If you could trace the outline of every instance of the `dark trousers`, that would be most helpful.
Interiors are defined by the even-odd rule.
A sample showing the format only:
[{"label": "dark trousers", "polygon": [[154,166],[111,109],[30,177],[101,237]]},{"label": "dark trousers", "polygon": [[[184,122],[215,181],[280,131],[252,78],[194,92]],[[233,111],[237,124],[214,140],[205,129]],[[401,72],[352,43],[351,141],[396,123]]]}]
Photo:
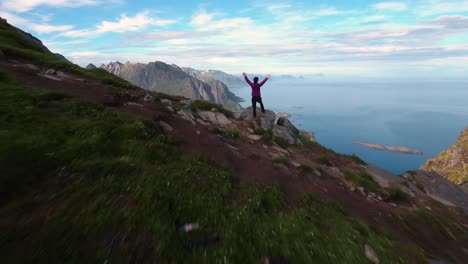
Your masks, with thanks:
[{"label": "dark trousers", "polygon": [[256,104],[258,101],[261,107],[261,109],[263,113],[265,112],[264,107],[261,96],[252,96],[252,103],[253,117],[256,117]]}]

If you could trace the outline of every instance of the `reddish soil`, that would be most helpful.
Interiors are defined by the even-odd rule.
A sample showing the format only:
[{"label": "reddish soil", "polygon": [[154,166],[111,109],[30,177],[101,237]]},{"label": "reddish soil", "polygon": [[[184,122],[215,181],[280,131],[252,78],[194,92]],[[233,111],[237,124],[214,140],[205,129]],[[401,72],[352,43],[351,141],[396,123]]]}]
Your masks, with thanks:
[{"label": "reddish soil", "polygon": [[[411,210],[409,206],[402,205],[394,206],[385,202],[370,202],[358,192],[353,192],[344,184],[342,179],[325,175],[320,177],[312,173],[301,174],[291,165],[276,164],[272,162],[270,154],[273,146],[264,147],[262,141],[252,142],[242,139],[227,139],[213,132],[207,127],[199,124],[193,125],[177,116],[164,110],[166,106],[159,102],[136,102],[141,105],[126,105],[117,102],[113,95],[114,88],[94,80],[86,79],[69,74],[70,78],[59,81],[39,76],[37,71],[13,65],[22,64],[26,62],[0,62],[0,67],[28,86],[71,95],[81,100],[101,104],[112,111],[126,112],[143,117],[151,121],[158,119],[163,120],[174,128],[172,134],[178,140],[183,151],[200,156],[207,157],[215,163],[226,168],[230,168],[234,176],[240,184],[247,183],[257,183],[266,185],[277,184],[284,193],[290,207],[296,206],[298,201],[298,194],[305,192],[313,192],[326,199],[337,202],[353,217],[359,218],[388,233],[392,238],[405,242],[419,244],[426,252],[444,255],[461,264],[468,256],[468,243],[467,238],[458,238],[454,240],[442,239],[434,233],[430,226],[415,217],[410,217],[408,223],[411,231],[405,230],[392,214],[399,213],[409,215]],[[319,163],[319,158],[325,155],[331,160],[335,167],[339,168],[343,171],[350,169],[357,171],[365,171],[362,167],[351,160],[317,146],[312,146],[306,151],[297,147],[288,148],[292,159],[301,164],[306,164],[314,168],[321,168],[327,172],[327,167]],[[457,216],[449,209],[432,211],[445,217],[455,217],[458,223],[468,225],[466,217]],[[247,122],[240,120],[233,121],[244,134],[248,126]],[[426,197],[417,197],[415,204],[423,206],[431,203]]]}]

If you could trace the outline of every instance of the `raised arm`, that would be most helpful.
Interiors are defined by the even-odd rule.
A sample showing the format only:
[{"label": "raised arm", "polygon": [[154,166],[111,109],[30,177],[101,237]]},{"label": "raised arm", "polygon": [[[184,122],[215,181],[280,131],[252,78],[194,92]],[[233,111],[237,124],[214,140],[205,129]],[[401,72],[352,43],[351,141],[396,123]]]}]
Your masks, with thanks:
[{"label": "raised arm", "polygon": [[261,87],[271,76],[271,74],[268,74],[265,78],[260,84]]},{"label": "raised arm", "polygon": [[254,84],[248,79],[248,78],[245,72],[242,73],[246,82],[250,85]]}]

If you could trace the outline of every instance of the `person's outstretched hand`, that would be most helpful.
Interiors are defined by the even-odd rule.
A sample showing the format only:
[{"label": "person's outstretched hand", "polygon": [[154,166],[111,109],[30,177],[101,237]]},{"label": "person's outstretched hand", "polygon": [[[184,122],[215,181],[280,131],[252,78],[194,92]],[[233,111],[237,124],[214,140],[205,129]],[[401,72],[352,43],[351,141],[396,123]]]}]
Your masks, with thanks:
[{"label": "person's outstretched hand", "polygon": [[244,76],[246,76],[246,73],[244,72],[241,74]]},{"label": "person's outstretched hand", "polygon": [[271,74],[267,74],[267,76],[265,77],[270,78],[271,76]]}]

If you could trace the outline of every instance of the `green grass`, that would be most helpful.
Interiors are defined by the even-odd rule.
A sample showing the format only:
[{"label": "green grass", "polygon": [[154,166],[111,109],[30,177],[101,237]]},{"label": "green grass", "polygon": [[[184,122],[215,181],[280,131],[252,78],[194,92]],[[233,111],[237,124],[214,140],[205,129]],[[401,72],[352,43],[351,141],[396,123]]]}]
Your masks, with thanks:
[{"label": "green grass", "polygon": [[227,110],[221,105],[212,103],[208,101],[200,100],[196,100],[192,102],[192,110],[196,110],[195,111],[198,109],[202,110],[206,110],[208,111],[214,108],[218,111],[222,113],[226,116],[229,117],[233,117],[233,113],[231,111]]},{"label": "green grass", "polygon": [[289,159],[286,157],[282,156],[279,156],[272,158],[272,160],[275,164],[276,163],[287,165],[289,163]]},{"label": "green grass", "polygon": [[288,140],[282,137],[274,137],[274,142],[279,145],[279,146],[283,148],[287,148],[289,145]]},{"label": "green grass", "polygon": [[315,142],[312,141],[307,137],[303,135],[297,135],[297,137],[303,144],[307,146],[312,145],[314,145]]},{"label": "green grass", "polygon": [[367,163],[358,156],[355,154],[353,154],[349,156],[352,160],[359,164],[363,165],[367,165]]},{"label": "green grass", "polygon": [[459,230],[451,223],[446,219],[436,215],[425,209],[416,209],[415,212],[416,216],[431,226],[434,231],[439,235],[439,237],[452,240],[456,240],[455,234],[459,232],[462,232],[464,230]]},{"label": "green grass", "polygon": [[407,203],[411,202],[412,198],[409,194],[405,192],[398,188],[387,188],[385,189],[388,194],[388,195],[387,199],[390,201],[401,202],[405,202]]},{"label": "green grass", "polygon": [[319,156],[318,162],[324,165],[329,166],[333,166],[333,164],[331,160],[327,157],[325,156],[321,156],[320,158]]},{"label": "green grass", "polygon": [[223,133],[224,137],[235,139],[237,139],[241,138],[241,135],[239,131],[237,130],[225,130]]},{"label": "green grass", "polygon": [[365,173],[356,173],[352,171],[346,171],[345,174],[346,178],[351,181],[358,185],[364,187],[366,190],[377,193],[382,193],[382,189],[373,179],[369,174]]},{"label": "green grass", "polygon": [[264,130],[263,136],[262,137],[262,141],[268,144],[271,144],[273,141],[273,133],[271,129],[267,129],[269,130]]},{"label": "green grass", "polygon": [[304,164],[301,164],[298,168],[299,172],[304,173],[302,174],[313,172],[313,168],[308,165]]}]

